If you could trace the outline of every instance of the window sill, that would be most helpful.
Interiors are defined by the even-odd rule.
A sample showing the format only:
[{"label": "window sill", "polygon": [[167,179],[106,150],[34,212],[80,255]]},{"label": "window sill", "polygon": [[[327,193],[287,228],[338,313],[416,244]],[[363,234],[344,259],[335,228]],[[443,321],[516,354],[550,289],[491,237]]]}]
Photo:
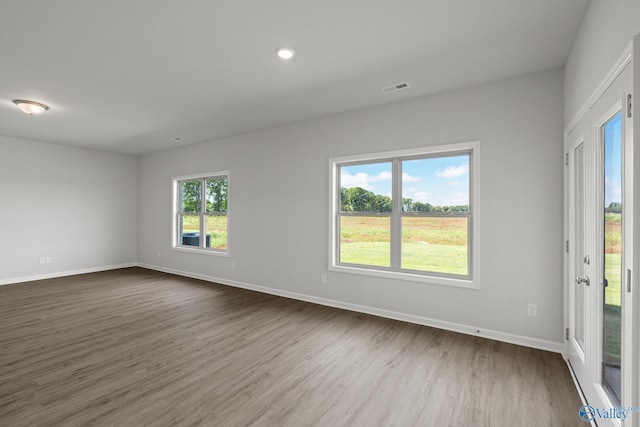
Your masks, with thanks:
[{"label": "window sill", "polygon": [[352,274],[377,277],[382,278],[419,282],[429,284],[480,290],[479,279],[462,279],[416,274],[405,272],[378,270],[351,266],[335,265],[329,266],[329,271]]},{"label": "window sill", "polygon": [[175,247],[170,248],[175,251],[183,252],[196,253],[200,254],[216,256],[224,257],[228,257],[230,256],[228,251],[222,251],[209,249],[197,248],[179,247],[173,246]]}]

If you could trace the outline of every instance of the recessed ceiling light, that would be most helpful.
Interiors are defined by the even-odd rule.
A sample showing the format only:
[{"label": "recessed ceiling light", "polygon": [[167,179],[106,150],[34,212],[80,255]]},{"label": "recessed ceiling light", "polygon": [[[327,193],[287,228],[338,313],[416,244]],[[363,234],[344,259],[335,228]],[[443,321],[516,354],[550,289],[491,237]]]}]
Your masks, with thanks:
[{"label": "recessed ceiling light", "polygon": [[280,47],[276,49],[276,54],[277,54],[279,58],[287,60],[287,59],[291,59],[295,54],[295,52],[293,49],[284,47]]},{"label": "recessed ceiling light", "polygon": [[35,115],[40,114],[49,109],[47,105],[33,101],[25,100],[13,100],[14,104],[15,104],[24,112],[30,115]]}]

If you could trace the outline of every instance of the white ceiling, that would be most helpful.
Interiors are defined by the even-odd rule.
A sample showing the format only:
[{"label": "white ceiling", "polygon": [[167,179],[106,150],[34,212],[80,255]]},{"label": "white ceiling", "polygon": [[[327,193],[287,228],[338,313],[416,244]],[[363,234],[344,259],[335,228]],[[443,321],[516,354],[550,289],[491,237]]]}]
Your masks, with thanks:
[{"label": "white ceiling", "polygon": [[[0,135],[134,154],[141,154],[379,104],[389,103],[564,65],[589,0],[129,0],[0,0]],[[12,99],[29,99],[50,105],[50,110],[39,116],[26,116],[12,103]],[[296,49],[296,57],[286,63],[275,56],[274,49],[282,44]],[[380,88],[407,80],[411,88],[386,95]]]}]

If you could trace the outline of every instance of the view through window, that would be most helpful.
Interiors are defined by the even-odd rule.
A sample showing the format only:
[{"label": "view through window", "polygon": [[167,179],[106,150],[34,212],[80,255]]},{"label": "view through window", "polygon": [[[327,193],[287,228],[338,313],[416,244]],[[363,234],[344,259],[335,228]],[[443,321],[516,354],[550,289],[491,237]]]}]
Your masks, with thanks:
[{"label": "view through window", "polygon": [[353,267],[363,269],[445,277],[472,280],[473,207],[472,176],[474,146],[466,149],[431,153],[400,155],[376,159],[334,160],[335,172],[334,190],[337,198],[334,219],[335,246],[334,267]]},{"label": "view through window", "polygon": [[227,252],[228,244],[227,219],[228,199],[228,173],[202,177],[187,177],[174,180],[174,184],[176,204],[177,208],[174,213],[176,224],[174,248],[202,249],[217,252]]}]

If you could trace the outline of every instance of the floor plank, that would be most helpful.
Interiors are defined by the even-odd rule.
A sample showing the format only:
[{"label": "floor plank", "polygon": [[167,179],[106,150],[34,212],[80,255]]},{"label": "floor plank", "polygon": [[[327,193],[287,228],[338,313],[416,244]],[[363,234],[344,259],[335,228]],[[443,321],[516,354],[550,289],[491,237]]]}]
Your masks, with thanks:
[{"label": "floor plank", "polygon": [[561,356],[553,353],[253,292],[137,268],[111,271],[0,287],[0,426],[58,425],[63,426],[163,426],[167,425],[270,426],[582,426],[577,414],[581,403]]}]

